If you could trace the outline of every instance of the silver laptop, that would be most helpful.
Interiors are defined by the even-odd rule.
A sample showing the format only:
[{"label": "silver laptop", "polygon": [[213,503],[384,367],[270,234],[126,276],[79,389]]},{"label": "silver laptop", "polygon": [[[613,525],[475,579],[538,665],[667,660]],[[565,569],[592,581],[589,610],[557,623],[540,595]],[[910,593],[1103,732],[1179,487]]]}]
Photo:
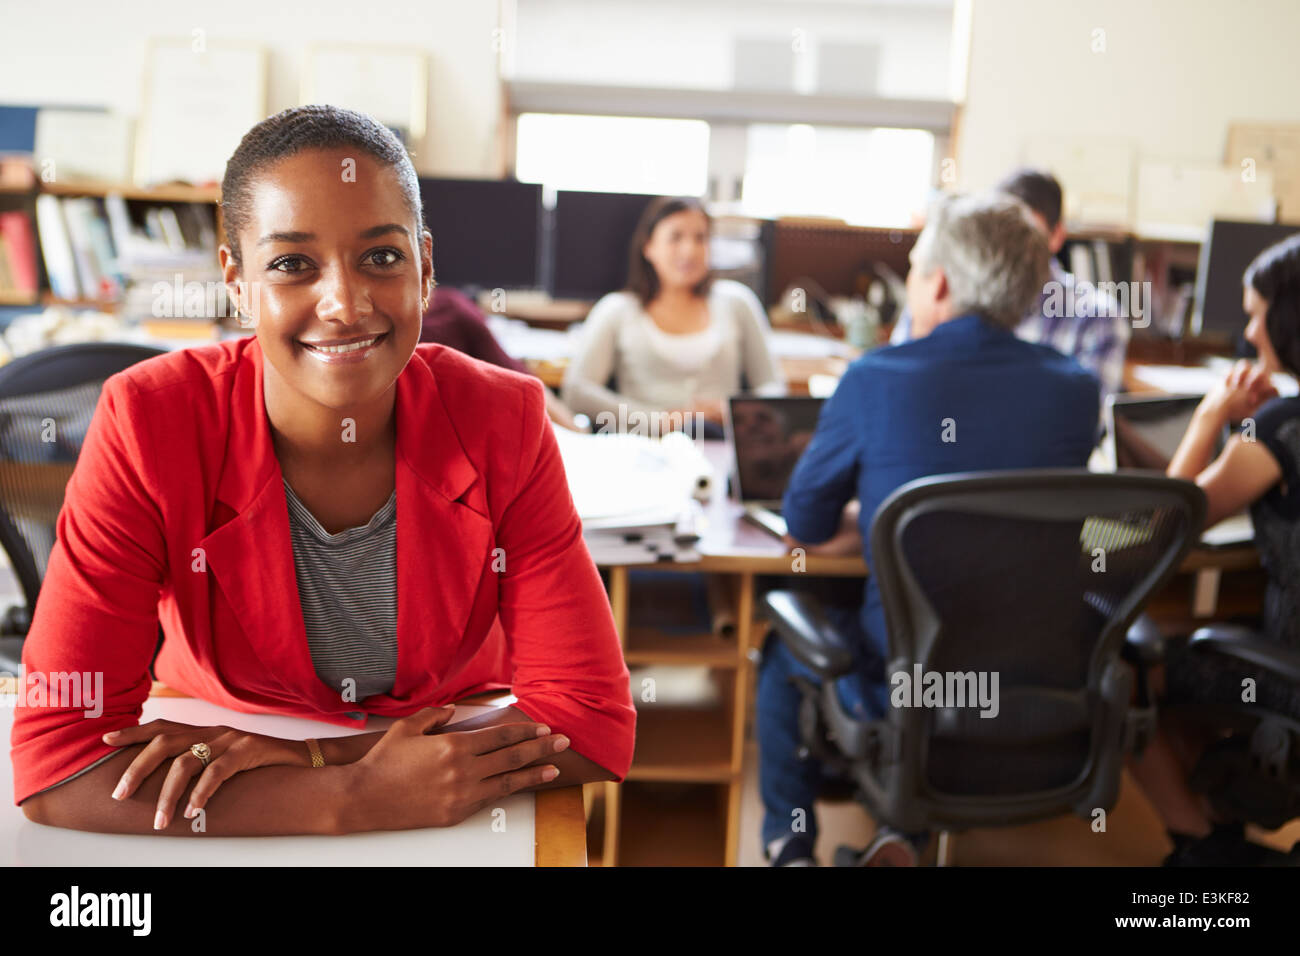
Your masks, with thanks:
[{"label": "silver laptop", "polygon": [[783,537],[788,531],[780,510],[787,484],[796,464],[813,435],[824,398],[802,397],[734,397],[729,400],[726,426],[727,436],[733,452],[733,478],[736,494],[743,507],[745,519],[778,537]]},{"label": "silver laptop", "polygon": [[[1106,464],[1109,469],[1133,469],[1165,472],[1183,437],[1203,396],[1195,395],[1160,395],[1127,394],[1110,397],[1105,412],[1106,438],[1104,444]],[[1202,533],[1201,544],[1206,547],[1234,547],[1254,541],[1254,528],[1248,513],[1243,511],[1228,517]],[[1216,442],[1215,456],[1221,451],[1229,435],[1225,428]]]}]

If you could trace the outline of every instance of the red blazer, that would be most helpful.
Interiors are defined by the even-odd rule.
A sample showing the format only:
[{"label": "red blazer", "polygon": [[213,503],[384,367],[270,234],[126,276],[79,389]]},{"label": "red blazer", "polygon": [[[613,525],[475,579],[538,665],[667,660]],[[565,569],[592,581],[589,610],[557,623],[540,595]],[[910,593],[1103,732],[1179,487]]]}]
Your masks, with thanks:
[{"label": "red blazer", "polygon": [[22,657],[27,675],[44,674],[54,687],[57,672],[103,672],[103,716],[87,718],[85,700],[17,708],[11,742],[16,803],[114,751],[100,741],[102,733],[138,724],[150,686],[149,666],[161,622],[166,638],[156,663],[157,678],[169,686],[235,710],[310,717],[359,728],[349,711],[398,717],[484,689],[510,687],[522,712],[571,738],[571,748],[623,779],[632,759],[635,721],[627,671],[604,589],[585,545],[538,380],[482,363],[439,345],[421,345],[397,380],[396,439],[398,662],[393,692],[347,703],[314,672],[298,597],[284,488],[264,408],[262,352],[254,337],[152,358],[108,379],[67,491],[48,568]]}]

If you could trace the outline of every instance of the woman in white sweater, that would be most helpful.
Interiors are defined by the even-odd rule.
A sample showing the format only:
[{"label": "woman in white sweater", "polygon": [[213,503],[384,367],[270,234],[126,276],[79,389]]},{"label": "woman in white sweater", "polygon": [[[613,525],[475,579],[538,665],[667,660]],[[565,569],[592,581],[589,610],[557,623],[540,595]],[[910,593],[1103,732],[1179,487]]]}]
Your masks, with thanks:
[{"label": "woman in white sweater", "polygon": [[632,413],[682,415],[689,413],[721,425],[726,398],[743,390],[780,394],[784,387],[767,341],[768,321],[760,301],[748,288],[731,280],[712,280],[709,258],[710,219],[697,199],[664,197],[654,200],[643,215],[631,241],[628,288],[605,296],[596,303],[585,322],[577,352],[565,373],[562,396],[572,409],[597,421],[626,421]]}]

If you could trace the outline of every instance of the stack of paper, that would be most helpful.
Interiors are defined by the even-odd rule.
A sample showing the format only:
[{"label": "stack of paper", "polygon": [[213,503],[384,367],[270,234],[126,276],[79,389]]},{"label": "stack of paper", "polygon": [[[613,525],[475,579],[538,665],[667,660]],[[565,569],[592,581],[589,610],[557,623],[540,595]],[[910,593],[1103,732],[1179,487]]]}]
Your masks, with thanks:
[{"label": "stack of paper", "polygon": [[682,434],[659,439],[627,434],[583,434],[556,427],[555,431],[575,505],[583,523],[585,540],[595,562],[607,565],[649,564],[664,561],[699,561],[695,545],[699,538],[702,513],[695,492],[712,486],[712,470],[702,453]]}]

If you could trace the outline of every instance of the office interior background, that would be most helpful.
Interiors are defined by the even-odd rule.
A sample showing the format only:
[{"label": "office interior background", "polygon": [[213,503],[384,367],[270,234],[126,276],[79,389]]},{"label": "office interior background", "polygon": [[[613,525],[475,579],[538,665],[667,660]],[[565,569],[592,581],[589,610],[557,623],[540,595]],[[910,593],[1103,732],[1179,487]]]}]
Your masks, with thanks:
[{"label": "office interior background", "polygon": [[[1295,95],[1294,37],[1300,34],[1300,5],[1281,0],[1050,3],[1018,0],[399,0],[374,7],[336,0],[284,5],[238,0],[203,6],[136,0],[124,7],[73,0],[59,9],[0,1],[0,357],[12,365],[51,347],[86,341],[128,341],[178,349],[242,332],[218,301],[219,182],[226,159],[249,126],[289,106],[322,101],[368,112],[399,133],[419,174],[438,281],[474,299],[504,350],[557,390],[591,304],[626,281],[627,243],[645,204],[658,195],[702,196],[713,218],[712,261],[717,274],[746,284],[767,308],[776,353],[791,393],[826,396],[855,355],[886,343],[901,306],[910,249],[936,195],[987,190],[1017,166],[1050,169],[1065,188],[1063,267],[1085,279],[1130,284],[1145,306],[1130,340],[1125,391],[1196,392],[1241,351],[1241,270],[1261,248],[1300,229],[1300,102]],[[761,865],[754,714],[755,657],[769,626],[757,608],[756,579],[788,563],[758,528],[742,530],[728,561],[679,541],[648,559],[590,530],[590,544],[608,586],[639,706],[638,751],[626,783],[586,786],[587,858],[602,865]],[[962,830],[945,849],[959,865],[1156,865],[1170,851],[1159,817],[1126,774],[1104,833],[1076,815]],[[1220,549],[1174,574],[1149,605],[1175,631],[1258,609],[1262,570],[1250,547]],[[830,863],[837,844],[866,844],[876,825],[858,803],[827,800],[817,857]],[[34,592],[8,557],[5,626],[12,655]],[[716,530],[729,489],[726,449],[709,456],[713,497],[701,505]],[[1283,850],[1296,840],[1296,828],[1256,825],[1251,832]],[[41,534],[27,533],[39,588]],[[0,489],[0,506],[24,492]]]}]

